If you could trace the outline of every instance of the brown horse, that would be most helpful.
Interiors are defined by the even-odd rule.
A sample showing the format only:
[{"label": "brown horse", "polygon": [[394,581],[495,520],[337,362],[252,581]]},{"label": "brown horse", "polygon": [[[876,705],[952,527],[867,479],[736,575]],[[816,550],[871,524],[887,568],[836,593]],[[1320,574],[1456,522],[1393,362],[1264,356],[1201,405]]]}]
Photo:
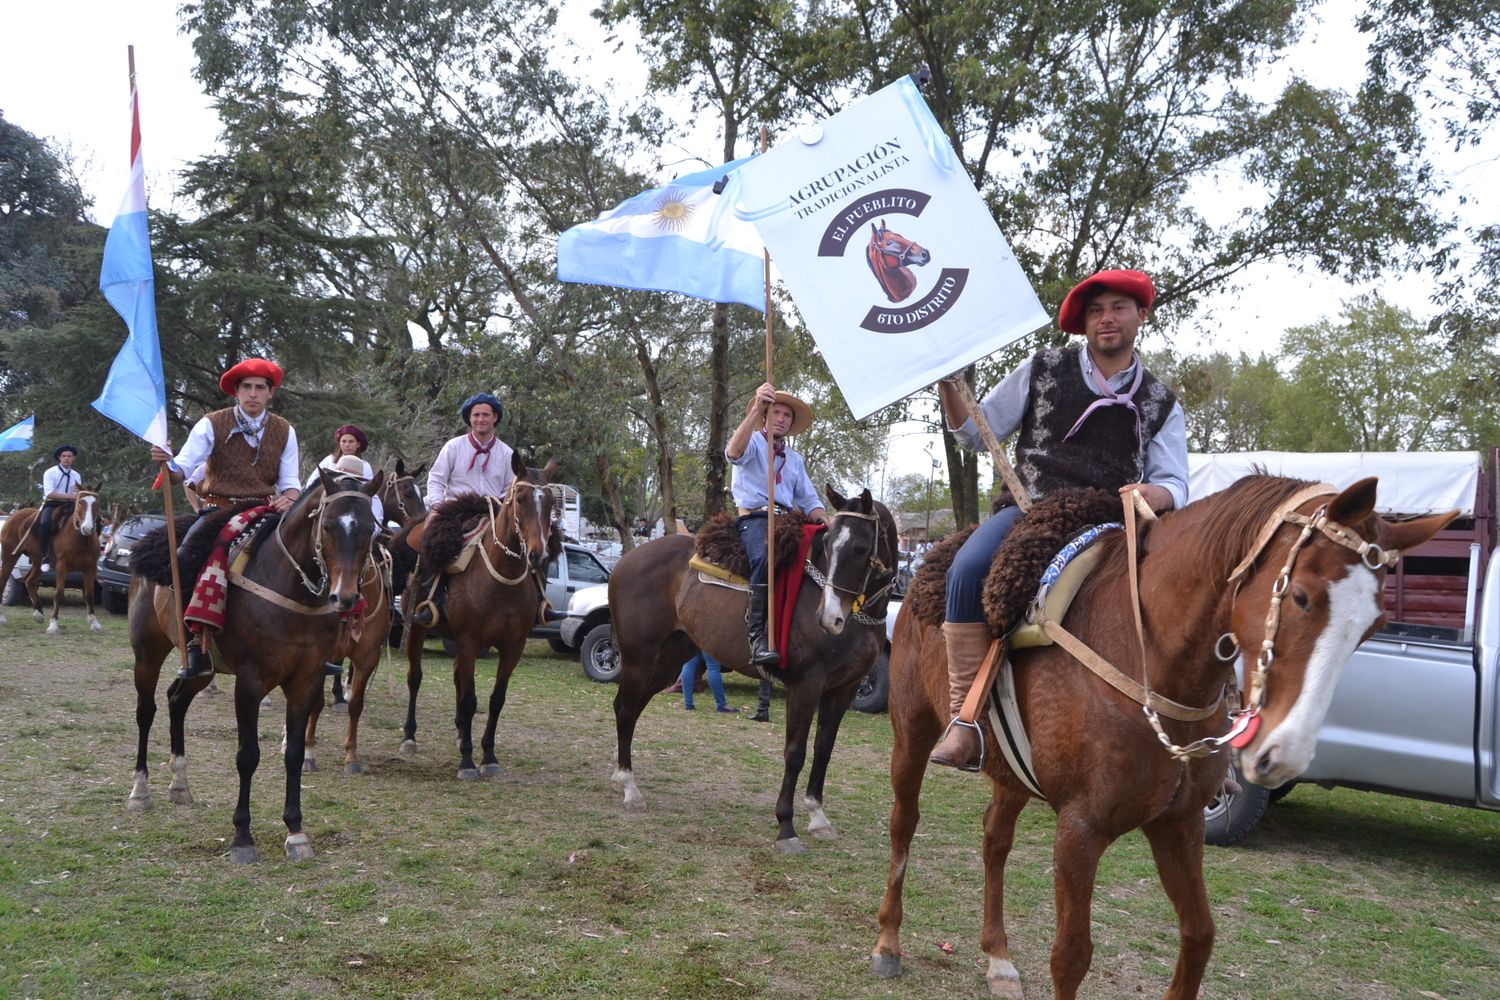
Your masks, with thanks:
[{"label": "brown horse", "polygon": [[[392,615],[393,590],[399,578],[386,536],[382,533],[360,589],[366,608],[358,638],[341,634],[340,645],[330,663],[341,663],[346,657],[350,662],[348,713],[344,751],[344,772],[350,776],[363,773],[357,750],[359,724],[369,684],[388,645]],[[427,468],[425,464],[408,473],[402,461],[398,459],[393,473],[388,475],[380,497],[387,526],[393,522],[403,529],[424,519],[427,511],[417,480]],[[316,730],[323,705],[318,702],[309,718],[304,765],[304,772],[316,771]]]},{"label": "brown horse", "polygon": [[[257,728],[261,699],[278,686],[286,697],[286,788],[283,818],[287,828],[286,853],[296,861],[314,856],[302,823],[300,791],[308,715],[323,698],[323,665],[333,654],[343,626],[340,618],[355,609],[376,523],[369,500],[383,488],[384,471],[367,484],[323,469],[317,481],[274,525],[263,532],[241,574],[231,576],[224,627],[215,640],[217,671],[236,675],[234,698],[238,735],[239,796],[233,819],[235,832],[230,858],[243,864],[259,859],[250,830],[250,783],[260,759]],[[152,582],[134,560],[129,617],[137,696],[138,751],[129,808],[142,810],[150,805],[146,759],[148,737],[156,709],[154,697],[162,663],[176,643],[176,612],[170,588]],[[168,793],[172,803],[191,804],[185,757],[185,715],[193,699],[212,679],[212,675],[174,680],[167,690],[173,777]]]},{"label": "brown horse", "polygon": [[883,221],[877,226],[871,223],[872,235],[866,251],[867,261],[877,281],[891,302],[899,302],[911,295],[918,283],[916,277],[911,274],[910,267],[927,265],[930,261],[930,253],[918,244],[888,229]]},{"label": "brown horse", "polygon": [[[79,490],[68,517],[60,509],[54,514],[52,548],[52,565],[55,577],[53,612],[46,632],[50,635],[60,634],[59,616],[67,575],[75,569],[84,575],[82,589],[89,626],[92,632],[103,631],[94,611],[94,598],[97,564],[100,554],[100,525],[98,495],[95,491]],[[0,547],[5,555],[0,560],[0,589],[5,586],[17,561],[23,553],[30,559],[31,567],[23,581],[33,610],[33,618],[39,623],[45,620],[39,596],[41,569],[44,557],[33,525],[40,508],[23,508],[9,517],[0,533]],[[0,611],[0,624],[7,623],[4,614]]]},{"label": "brown horse", "polygon": [[[1138,579],[1148,681],[1153,693],[1188,706],[1218,707],[1200,722],[1161,721],[1089,671],[1057,644],[1023,651],[1014,657],[1013,680],[1039,786],[1057,815],[1054,843],[1056,928],[1050,967],[1058,1000],[1073,999],[1091,963],[1090,909],[1099,858],[1111,842],[1138,827],[1148,839],[1164,889],[1178,914],[1181,945],[1167,1000],[1196,998],[1215,935],[1202,873],[1204,809],[1220,789],[1229,761],[1217,752],[1228,727],[1227,687],[1234,682],[1234,660],[1255,661],[1249,713],[1238,713],[1241,769],[1254,782],[1273,787],[1297,776],[1310,762],[1316,734],[1345,661],[1382,621],[1381,588],[1396,554],[1428,539],[1455,515],[1451,513],[1403,523],[1386,522],[1373,514],[1377,481],[1368,478],[1341,492],[1288,479],[1256,475],[1157,520],[1142,531]],[[890,716],[895,735],[892,761],[891,863],[871,970],[884,977],[899,974],[903,886],[929,752],[949,719],[945,646],[941,631],[904,612],[897,623],[890,663]],[[986,764],[994,795],[984,820],[985,881],[981,949],[989,956],[988,983],[995,996],[1022,997],[1021,981],[1011,961],[1003,918],[1003,872],[1019,812],[1033,797],[997,754],[993,729],[985,722]],[[1143,678],[1122,533],[1115,533],[1061,625],[1135,682]]]},{"label": "brown horse", "polygon": [[[464,570],[448,577],[444,622],[431,628],[407,621],[408,682],[409,700],[401,752],[410,756],[416,752],[416,702],[422,679],[423,642],[430,631],[454,640],[455,723],[460,757],[458,779],[471,780],[500,773],[494,747],[498,718],[505,703],[508,682],[542,609],[543,591],[535,576],[561,551],[561,535],[552,533],[554,493],[547,486],[558,465],[553,460],[542,470],[529,470],[518,454],[513,456],[514,481],[503,500],[466,494],[438,505],[435,514],[465,510],[480,512],[488,526]],[[478,770],[473,761],[472,724],[477,705],[474,678],[475,662],[480,651],[492,647],[498,651],[497,679],[489,700],[488,719],[481,741],[483,760]],[[418,602],[409,592],[403,606],[413,610]]]},{"label": "brown horse", "polygon": [[[793,800],[815,714],[818,730],[804,804],[810,814],[809,833],[822,840],[838,836],[823,810],[824,779],[841,720],[884,645],[883,624],[888,591],[896,568],[897,527],[888,511],[865,491],[849,500],[828,485],[831,524],[810,552],[807,573],[817,585],[801,587],[788,648],[790,664],[781,677],[787,688],[784,773],[775,813],[778,823],[777,847],[788,854],[804,851],[793,824]],[[702,582],[689,567],[694,539],[676,534],[655,540],[626,553],[609,579],[609,602],[621,665],[615,708],[617,728],[616,768],[610,781],[630,810],[645,808],[633,774],[632,745],[636,722],[652,696],[669,687],[696,646],[719,660],[724,668],[754,677],[744,626],[747,596],[744,592]]]}]

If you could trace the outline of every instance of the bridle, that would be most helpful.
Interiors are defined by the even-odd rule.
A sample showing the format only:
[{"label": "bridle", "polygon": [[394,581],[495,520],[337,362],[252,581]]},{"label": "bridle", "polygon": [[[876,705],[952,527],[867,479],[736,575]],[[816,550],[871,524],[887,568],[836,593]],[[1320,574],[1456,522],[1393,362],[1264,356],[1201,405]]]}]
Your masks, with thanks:
[{"label": "bridle", "polygon": [[[806,561],[804,570],[819,587],[830,587],[836,591],[852,596],[851,616],[855,621],[868,625],[881,625],[885,619],[884,610],[878,618],[863,613],[862,608],[884,597],[894,584],[896,574],[879,559],[884,535],[884,524],[878,512],[865,513],[857,511],[835,511],[832,518],[848,517],[874,522],[874,541],[870,557],[865,564],[863,577],[858,585],[853,587],[842,585],[834,579],[832,574],[826,575],[815,566],[811,558]],[[888,574],[885,584],[872,592],[868,591],[872,578]]]},{"label": "bridle", "polygon": [[[499,526],[503,510],[508,507],[511,518],[511,527],[520,546],[525,550],[519,514],[520,500],[517,494],[519,490],[550,490],[547,486],[516,479],[512,483],[504,498],[498,501],[493,497],[485,497],[490,523],[490,534],[496,545],[503,554],[521,562],[521,571],[514,577],[507,577],[499,572],[490,558],[486,546],[479,545],[479,554],[490,576],[499,583],[509,586],[520,584],[531,574],[530,565],[524,551],[519,552],[512,549],[500,538]],[[550,530],[550,522],[543,531]]]},{"label": "bridle", "polygon": [[[359,498],[367,504],[372,504],[372,497],[359,490],[338,490],[333,493],[324,492],[315,508],[304,515],[308,520],[317,519],[313,529],[313,558],[321,579],[315,584],[286,546],[281,530],[288,518],[284,517],[275,525],[273,533],[278,545],[287,560],[297,572],[303,585],[312,595],[320,597],[325,595],[329,584],[328,572],[322,549],[323,530],[327,508],[334,500]],[[351,483],[361,482],[357,477],[339,477],[338,482]],[[374,538],[372,534],[371,543],[373,547]]]},{"label": "bridle", "polygon": [[384,492],[389,492],[391,497],[391,503],[387,506],[398,511],[403,525],[414,516],[403,499],[402,483],[408,483],[415,484],[415,476],[392,476],[387,482]]}]

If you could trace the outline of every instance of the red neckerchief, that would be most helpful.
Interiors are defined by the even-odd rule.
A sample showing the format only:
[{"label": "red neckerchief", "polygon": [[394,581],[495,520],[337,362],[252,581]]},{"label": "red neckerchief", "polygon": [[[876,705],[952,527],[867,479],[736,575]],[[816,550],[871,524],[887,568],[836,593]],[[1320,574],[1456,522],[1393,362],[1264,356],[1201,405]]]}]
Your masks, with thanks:
[{"label": "red neckerchief", "polygon": [[[774,456],[780,459],[780,463],[775,467],[775,483],[780,484],[782,480],[781,470],[786,465],[786,445],[784,439],[782,442],[773,445]],[[769,441],[770,439],[764,430],[761,430],[762,435]]]},{"label": "red neckerchief", "polygon": [[487,446],[481,446],[471,431],[467,435],[468,442],[475,452],[469,463],[468,470],[472,470],[480,455],[484,455],[484,462],[481,468],[482,472],[487,472],[490,453],[499,437],[493,437]]}]

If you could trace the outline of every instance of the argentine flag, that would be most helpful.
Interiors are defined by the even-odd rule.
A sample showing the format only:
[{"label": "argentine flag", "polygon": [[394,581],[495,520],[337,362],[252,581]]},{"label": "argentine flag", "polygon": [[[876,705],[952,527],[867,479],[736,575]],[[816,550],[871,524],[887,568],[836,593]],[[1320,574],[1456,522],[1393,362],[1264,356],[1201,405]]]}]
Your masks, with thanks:
[{"label": "argentine flag", "polygon": [[125,344],[113,362],[100,395],[92,407],[150,443],[164,448],[168,446],[164,372],[161,358],[154,302],[154,280],[149,242],[137,94],[132,79],[131,102],[131,173],[128,187],[106,241],[100,276],[100,290],[126,324],[128,332]]},{"label": "argentine flag", "polygon": [[737,218],[732,208],[732,191],[714,194],[714,185],[728,176],[733,187],[735,170],[750,160],[746,158],[676,179],[663,188],[650,190],[631,198],[594,221],[576,226],[560,235],[558,245],[558,279],[564,281],[680,293],[718,302],[736,302],[764,311],[764,244],[753,224]]},{"label": "argentine flag", "polygon": [[17,452],[29,450],[32,446],[34,435],[34,415],[28,417],[0,433],[0,452]]}]

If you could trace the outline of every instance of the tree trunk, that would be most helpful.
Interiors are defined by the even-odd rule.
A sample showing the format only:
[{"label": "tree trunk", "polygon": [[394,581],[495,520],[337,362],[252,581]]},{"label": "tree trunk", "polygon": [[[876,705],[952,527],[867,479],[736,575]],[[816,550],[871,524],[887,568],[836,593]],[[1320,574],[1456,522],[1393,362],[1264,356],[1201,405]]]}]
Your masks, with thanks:
[{"label": "tree trunk", "polygon": [[709,433],[706,447],[705,472],[704,518],[709,518],[723,511],[726,488],[727,464],[724,454],[728,434],[729,380],[728,364],[729,346],[728,304],[719,303],[715,306],[711,332]]}]

